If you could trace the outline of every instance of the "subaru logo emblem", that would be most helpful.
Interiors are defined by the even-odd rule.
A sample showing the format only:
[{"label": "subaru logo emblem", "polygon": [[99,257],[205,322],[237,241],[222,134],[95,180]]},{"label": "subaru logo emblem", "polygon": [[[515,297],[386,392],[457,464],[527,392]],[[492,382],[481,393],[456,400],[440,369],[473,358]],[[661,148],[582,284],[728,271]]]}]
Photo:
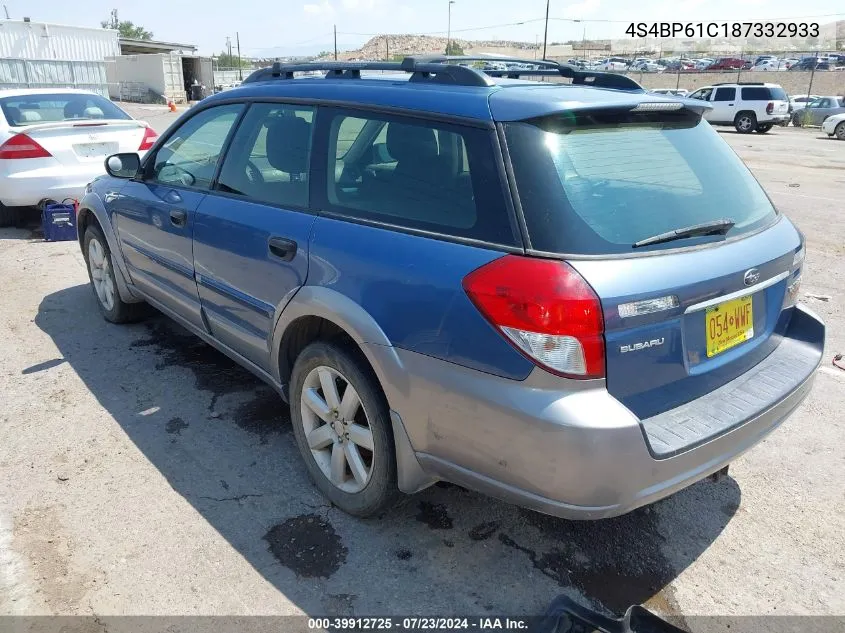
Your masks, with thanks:
[{"label": "subaru logo emblem", "polygon": [[755,284],[759,281],[760,273],[758,269],[752,268],[745,272],[744,277],[744,282],[746,286],[750,286]]}]

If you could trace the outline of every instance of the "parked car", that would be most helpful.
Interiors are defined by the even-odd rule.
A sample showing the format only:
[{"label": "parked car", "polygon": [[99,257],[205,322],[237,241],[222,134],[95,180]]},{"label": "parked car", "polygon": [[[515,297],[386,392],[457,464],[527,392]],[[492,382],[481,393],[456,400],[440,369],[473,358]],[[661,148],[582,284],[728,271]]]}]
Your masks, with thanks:
[{"label": "parked car", "polygon": [[618,57],[612,57],[597,64],[596,69],[606,71],[624,71],[628,69],[628,60]]},{"label": "parked car", "polygon": [[693,60],[694,68],[697,70],[705,70],[711,66],[714,62],[714,60],[709,58],[700,58],[702,59]]},{"label": "parked car", "polygon": [[804,108],[807,104],[820,98],[818,95],[804,95],[802,96],[790,97],[791,110],[793,114],[794,113],[799,111]]},{"label": "parked car", "polygon": [[821,125],[822,131],[830,137],[836,137],[837,139],[845,141],[845,113],[830,116],[824,120]]},{"label": "parked car", "polygon": [[651,93],[656,94],[671,96],[685,97],[690,93],[685,89],[659,88],[650,90]]},{"label": "parked car", "polygon": [[724,57],[718,59],[707,67],[705,69],[709,71],[724,70],[751,69],[751,62],[740,58]]},{"label": "parked car", "polygon": [[632,71],[653,73],[662,72],[666,69],[652,60],[645,60],[643,61],[638,61],[631,65],[630,70]]},{"label": "parked car", "polygon": [[[617,515],[670,494],[720,470],[782,423],[808,393],[824,348],[824,324],[797,302],[805,250],[802,234],[774,206],[741,160],[701,117],[707,105],[648,94],[620,75],[592,77],[598,86],[499,81],[472,69],[426,61],[410,82],[389,75],[289,79],[284,66],[255,72],[237,89],[207,98],[175,121],[144,159],[126,152],[107,159],[109,176],[93,181],[80,207],[78,229],[99,312],[111,323],[136,319],[145,300],[264,379],[290,402],[292,432],[315,485],[340,509],[362,517],[382,512],[397,496],[445,480],[550,514],[587,520]],[[415,71],[413,59],[383,69]]]},{"label": "parked car", "polygon": [[689,98],[709,102],[713,108],[704,113],[704,119],[715,125],[733,125],[739,133],[749,133],[753,132],[766,133],[776,124],[781,124],[789,121],[789,100],[783,88],[776,84],[753,82],[742,82],[738,83],[721,83],[699,89],[690,94]]},{"label": "parked car", "polygon": [[70,198],[81,199],[87,184],[96,177],[105,173],[103,162],[107,155],[122,151],[145,152],[158,136],[145,122],[135,120],[113,103],[97,94],[80,90],[58,89],[0,90],[0,227],[17,224],[37,206]]},{"label": "parked car", "polygon": [[771,58],[769,59],[763,60],[753,66],[750,70],[757,71],[787,71],[789,66],[785,60],[780,60],[776,58]]},{"label": "parked car", "polygon": [[829,116],[845,112],[845,98],[836,96],[827,96],[821,97],[807,104],[805,108],[793,114],[792,121],[793,125],[797,127],[804,125],[818,126]]},{"label": "parked car", "polygon": [[805,58],[790,66],[789,70],[793,71],[824,70],[830,70],[831,66],[828,61],[823,61],[817,58]]}]

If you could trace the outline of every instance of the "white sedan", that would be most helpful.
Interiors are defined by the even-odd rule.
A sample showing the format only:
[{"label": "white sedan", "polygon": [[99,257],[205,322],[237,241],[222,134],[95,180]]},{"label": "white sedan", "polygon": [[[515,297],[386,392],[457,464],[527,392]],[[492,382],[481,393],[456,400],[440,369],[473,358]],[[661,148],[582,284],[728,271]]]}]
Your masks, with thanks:
[{"label": "white sedan", "polygon": [[97,94],[85,91],[65,89],[24,89],[18,90],[0,90],[0,227],[15,224],[21,216],[22,208],[40,206],[51,201],[62,201],[69,198],[80,199],[87,184],[105,172],[104,159],[109,155],[120,152],[136,152],[143,155],[157,139],[157,134],[144,122],[135,120],[110,101]]},{"label": "white sedan", "polygon": [[830,116],[823,121],[821,126],[822,132],[826,133],[829,137],[835,137],[840,140],[845,140],[845,113]]}]

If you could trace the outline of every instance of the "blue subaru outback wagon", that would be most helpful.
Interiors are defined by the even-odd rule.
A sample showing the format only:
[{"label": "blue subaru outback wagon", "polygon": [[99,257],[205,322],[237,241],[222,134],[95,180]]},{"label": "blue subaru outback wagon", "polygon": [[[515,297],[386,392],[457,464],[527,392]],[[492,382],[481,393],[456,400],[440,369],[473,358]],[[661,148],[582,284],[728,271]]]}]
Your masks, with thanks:
[{"label": "blue subaru outback wagon", "polygon": [[[818,317],[796,302],[805,252],[802,234],[776,208],[740,160],[701,117],[708,104],[651,95],[625,77],[545,63],[533,70],[481,72],[450,58],[409,58],[400,63],[278,65],[255,72],[241,87],[203,100],[174,123],[143,158],[125,153],[107,159],[107,175],[90,184],[79,210],[79,238],[100,310],[108,322],[136,319],[147,302],[269,382],[289,404],[295,439],[316,486],[339,508],[362,517],[379,512],[397,496],[445,480],[549,514],[585,520],[613,516],[655,501],[720,470],[782,423],[809,392],[822,353],[825,329]],[[518,75],[556,75],[572,83],[529,81]],[[316,68],[326,76],[300,77],[297,72]]]}]

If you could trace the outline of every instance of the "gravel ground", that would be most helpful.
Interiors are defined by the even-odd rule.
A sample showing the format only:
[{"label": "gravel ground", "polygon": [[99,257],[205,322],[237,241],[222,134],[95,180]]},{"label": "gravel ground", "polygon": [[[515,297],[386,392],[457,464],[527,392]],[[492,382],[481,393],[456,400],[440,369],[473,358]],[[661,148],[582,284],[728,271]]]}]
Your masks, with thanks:
[{"label": "gravel ground", "polygon": [[[665,615],[683,616],[694,629],[694,615],[845,614],[845,427],[845,372],[831,366],[833,353],[845,351],[845,208],[845,143],[830,141],[815,131],[777,128],[767,135],[742,136],[725,129],[722,134],[754,171],[777,205],[807,234],[808,252],[803,293],[829,296],[829,300],[805,299],[828,323],[824,367],[809,398],[783,427],[730,467],[730,476],[716,483],[705,481],[657,504],[616,519],[593,523],[567,522],[516,508],[452,486],[438,485],[405,500],[379,520],[357,521],[327,506],[308,481],[294,443],[285,405],[256,379],[161,316],[130,326],[110,326],[99,317],[76,243],[44,243],[32,230],[0,229],[0,535],[0,614],[338,614],[523,614],[539,612],[560,592],[613,612],[639,602]],[[130,108],[162,131],[174,116],[159,107]]]}]

